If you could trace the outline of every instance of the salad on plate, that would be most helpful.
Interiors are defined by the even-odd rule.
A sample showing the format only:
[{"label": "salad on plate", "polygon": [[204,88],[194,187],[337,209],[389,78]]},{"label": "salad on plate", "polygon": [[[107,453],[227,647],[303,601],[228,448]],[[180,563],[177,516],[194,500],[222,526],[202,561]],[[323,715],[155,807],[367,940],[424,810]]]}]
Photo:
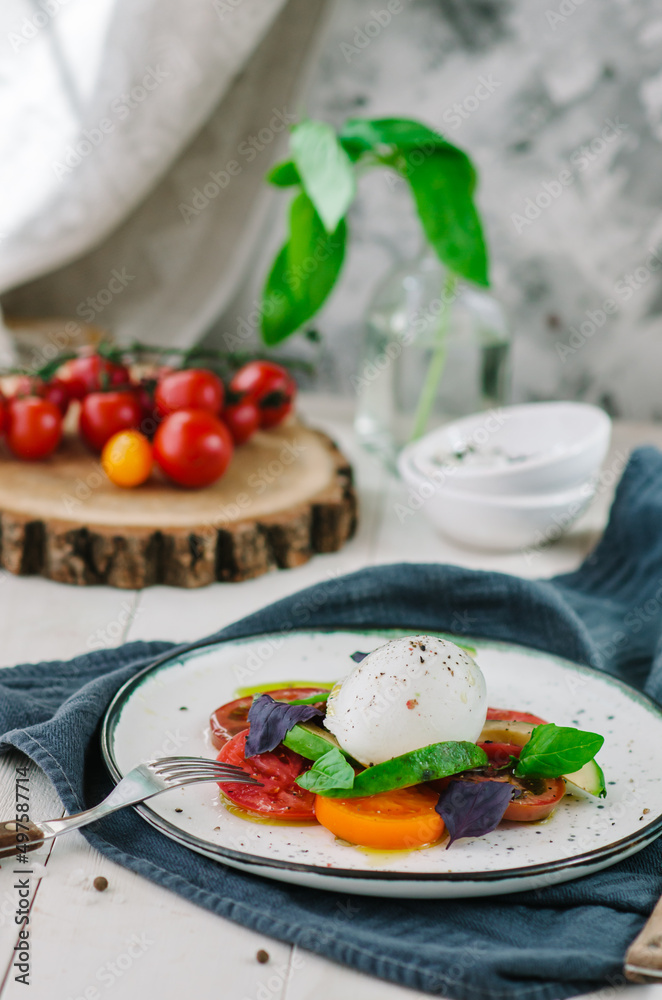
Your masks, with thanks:
[{"label": "salad on plate", "polygon": [[290,681],[238,693],[240,697],[215,709],[210,720],[211,741],[222,761],[238,764],[262,784],[220,783],[223,799],[246,818],[269,822],[318,823],[345,843],[381,850],[411,850],[440,844],[449,848],[457,839],[487,835],[502,822],[536,823],[547,819],[566,793],[601,799],[606,794],[604,776],[595,758],[604,741],[601,735],[555,724],[529,712],[488,707],[485,679],[469,650],[436,636],[416,635],[391,640],[368,654],[353,653],[354,667],[344,680],[335,684]]}]

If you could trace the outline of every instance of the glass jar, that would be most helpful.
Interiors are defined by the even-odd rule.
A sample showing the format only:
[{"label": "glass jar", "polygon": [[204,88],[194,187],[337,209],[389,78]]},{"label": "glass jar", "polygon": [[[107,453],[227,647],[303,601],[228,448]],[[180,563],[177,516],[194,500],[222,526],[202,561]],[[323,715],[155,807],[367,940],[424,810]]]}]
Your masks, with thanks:
[{"label": "glass jar", "polygon": [[435,254],[427,249],[418,259],[392,271],[380,285],[367,312],[364,350],[358,373],[350,379],[358,395],[355,429],[361,443],[392,466],[400,449],[411,440],[449,420],[505,404],[508,392],[510,335],[502,308],[488,290],[451,278]]}]

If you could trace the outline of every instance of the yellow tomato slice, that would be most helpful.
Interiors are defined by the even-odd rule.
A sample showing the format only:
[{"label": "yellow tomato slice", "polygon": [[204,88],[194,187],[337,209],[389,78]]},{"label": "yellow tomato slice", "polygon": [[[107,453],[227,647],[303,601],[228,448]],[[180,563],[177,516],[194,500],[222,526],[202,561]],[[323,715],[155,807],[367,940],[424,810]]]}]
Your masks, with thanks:
[{"label": "yellow tomato slice", "polygon": [[435,810],[440,794],[425,786],[413,786],[364,797],[341,799],[316,795],[315,814],[318,822],[339,838],[358,845],[380,849],[412,849],[433,843],[440,838],[444,830],[443,820]]}]

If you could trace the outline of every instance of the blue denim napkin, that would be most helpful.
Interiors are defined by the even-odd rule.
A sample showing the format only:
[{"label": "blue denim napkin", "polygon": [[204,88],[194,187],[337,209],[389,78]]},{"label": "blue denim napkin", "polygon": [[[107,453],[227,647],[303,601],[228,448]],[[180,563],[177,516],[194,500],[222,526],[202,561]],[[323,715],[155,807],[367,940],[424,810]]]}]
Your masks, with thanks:
[{"label": "blue denim napkin", "polygon": [[[107,857],[225,917],[282,941],[292,942],[361,971],[411,987],[464,1000],[547,1000],[579,994],[605,985],[622,986],[623,955],[662,891],[662,840],[607,871],[556,887],[504,897],[464,901],[415,901],[340,895],[294,887],[238,872],[193,853],[162,836],[127,809],[82,832]],[[401,627],[412,631],[439,630],[516,641],[588,664],[618,676],[662,702],[662,454],[651,447],[635,451],[621,481],[604,538],[579,571],[541,582],[449,566],[404,564],[367,569],[289,597],[219,632],[217,638],[226,639],[300,627]],[[40,765],[54,784],[66,808],[73,812],[98,802],[110,789],[98,748],[98,727],[106,706],[120,685],[170,646],[165,643],[136,643],[63,661],[22,666],[0,673],[0,747],[18,747]],[[303,606],[309,610],[306,622],[300,621]]]}]

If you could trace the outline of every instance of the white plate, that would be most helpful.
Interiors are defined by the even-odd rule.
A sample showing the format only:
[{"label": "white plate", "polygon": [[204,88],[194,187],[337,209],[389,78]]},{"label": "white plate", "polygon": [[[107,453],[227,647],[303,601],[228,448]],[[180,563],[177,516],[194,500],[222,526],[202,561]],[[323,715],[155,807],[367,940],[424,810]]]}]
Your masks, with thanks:
[{"label": "white plate", "polygon": [[[652,701],[613,678],[532,649],[483,640],[463,639],[477,647],[477,659],[486,677],[490,705],[534,712],[560,725],[572,725],[604,735],[606,742],[598,757],[607,778],[607,799],[565,797],[549,821],[537,824],[504,823],[488,836],[456,842],[448,851],[441,845],[409,852],[371,852],[339,842],[323,827],[255,823],[229,812],[220,801],[215,784],[201,784],[170,791],[137,808],[143,817],[166,835],[200,853],[239,869],[299,885],[360,894],[426,898],[455,898],[497,894],[549,886],[603,869],[642,849],[662,832],[662,712]],[[216,707],[234,698],[237,687],[295,680],[332,681],[343,677],[353,666],[349,655],[356,650],[369,651],[388,639],[405,632],[373,631],[293,632],[206,646],[148,668],[120,689],[105,715],[102,738],[105,760],[115,781],[141,761],[172,754],[216,756],[209,740],[208,717]]]}]

